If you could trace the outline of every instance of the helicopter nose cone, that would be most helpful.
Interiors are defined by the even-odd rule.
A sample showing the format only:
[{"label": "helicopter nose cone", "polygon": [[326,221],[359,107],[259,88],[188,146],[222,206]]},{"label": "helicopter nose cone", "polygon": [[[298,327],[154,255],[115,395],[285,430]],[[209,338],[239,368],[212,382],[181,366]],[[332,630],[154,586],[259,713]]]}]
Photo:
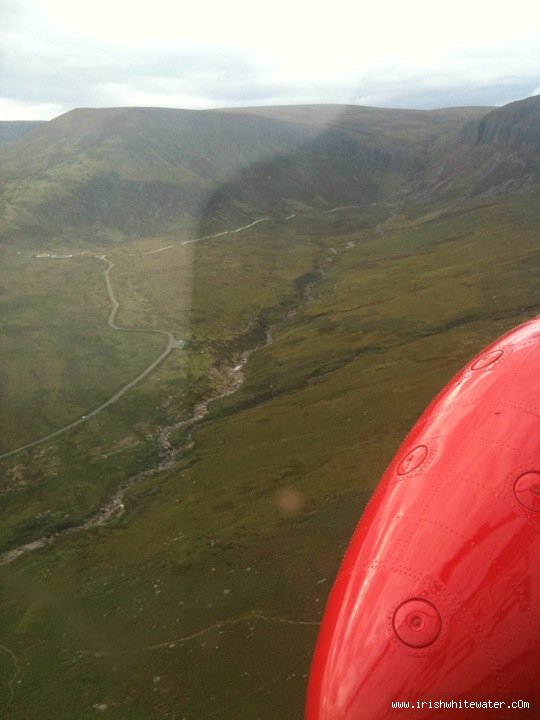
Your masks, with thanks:
[{"label": "helicopter nose cone", "polygon": [[445,611],[439,609],[441,599],[427,598],[428,586],[421,587],[410,577],[377,567],[340,573],[327,608],[311,672],[305,720],[382,720],[399,712],[391,703],[421,701],[437,687],[439,691],[448,693],[437,678],[448,640]]},{"label": "helicopter nose cone", "polygon": [[432,720],[480,717],[490,720],[510,719],[518,709],[523,716],[540,717],[540,693],[537,680],[540,649],[540,445],[540,319],[536,319],[514,329],[470,362],[428,406],[388,467],[353,536],[328,601],[315,652],[308,687],[306,720],[385,720],[389,718]]},{"label": "helicopter nose cone", "polygon": [[[492,635],[492,628],[503,619],[504,612],[497,611],[483,623],[446,588],[432,579],[415,577],[413,568],[393,568],[379,564],[371,568],[353,568],[351,572],[340,573],[327,606],[311,671],[305,720],[384,720],[394,718],[407,719],[407,709],[419,720],[438,720],[450,716],[464,719],[476,716],[466,702],[502,701],[499,707],[482,705],[482,716],[490,720],[510,719],[509,708],[511,701],[521,698],[535,702],[531,695],[536,671],[538,641],[525,635],[507,645],[509,634],[504,628],[500,640]],[[521,630],[527,622],[528,608],[524,607],[516,613],[521,616]]]}]

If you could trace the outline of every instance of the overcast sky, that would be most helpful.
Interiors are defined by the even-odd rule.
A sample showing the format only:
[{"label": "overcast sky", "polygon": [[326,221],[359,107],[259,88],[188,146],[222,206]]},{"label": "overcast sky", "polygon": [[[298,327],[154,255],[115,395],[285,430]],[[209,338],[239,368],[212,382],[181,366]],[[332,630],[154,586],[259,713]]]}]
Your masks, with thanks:
[{"label": "overcast sky", "polygon": [[0,0],[0,119],[49,119],[75,107],[148,106],[197,108],[302,103],[349,103],[389,107],[431,108],[458,105],[496,105],[540,93],[540,0],[514,0],[505,4],[494,0],[455,0],[443,3],[436,0],[329,0],[325,2],[284,0],[259,3],[254,0],[130,0]]}]

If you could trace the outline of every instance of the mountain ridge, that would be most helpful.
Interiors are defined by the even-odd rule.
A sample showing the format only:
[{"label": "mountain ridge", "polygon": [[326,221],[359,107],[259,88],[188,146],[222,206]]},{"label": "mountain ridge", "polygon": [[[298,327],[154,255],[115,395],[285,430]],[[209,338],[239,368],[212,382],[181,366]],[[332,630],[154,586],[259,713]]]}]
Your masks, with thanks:
[{"label": "mountain ridge", "polygon": [[[535,109],[525,105],[518,115],[489,110],[411,113],[329,108],[246,112],[80,111],[31,131],[1,152],[0,218],[2,233],[2,437],[7,455],[1,461],[0,577],[2,581],[0,677],[8,695],[0,703],[10,720],[68,720],[100,714],[132,720],[154,717],[300,720],[317,627],[342,554],[376,481],[420,412],[454,373],[499,335],[538,313],[540,197],[533,176],[510,174],[530,161],[519,156]],[[184,238],[209,236],[205,242],[182,244]],[[172,337],[185,343],[168,353]]]},{"label": "mountain ridge", "polygon": [[134,108],[76,109],[31,128],[0,149],[2,180],[0,200],[5,220],[0,224],[0,236],[5,243],[13,237],[42,242],[48,238],[118,240],[126,238],[210,232],[266,214],[277,217],[304,210],[323,210],[338,204],[368,204],[400,200],[423,204],[488,194],[538,181],[538,138],[536,132],[540,98],[534,97],[498,108],[455,108],[435,110],[407,110],[331,105],[302,105],[202,110],[179,110],[167,108]]},{"label": "mountain ridge", "polygon": [[44,124],[47,121],[0,121],[0,148],[5,145],[16,141],[21,137],[32,130]]},{"label": "mountain ridge", "polygon": [[434,152],[431,164],[424,176],[420,178],[415,188],[416,197],[422,201],[447,201],[453,197],[467,198],[498,195],[507,191],[531,187],[540,182],[540,96],[535,96],[494,109],[476,121],[466,123],[454,136],[448,137]]}]

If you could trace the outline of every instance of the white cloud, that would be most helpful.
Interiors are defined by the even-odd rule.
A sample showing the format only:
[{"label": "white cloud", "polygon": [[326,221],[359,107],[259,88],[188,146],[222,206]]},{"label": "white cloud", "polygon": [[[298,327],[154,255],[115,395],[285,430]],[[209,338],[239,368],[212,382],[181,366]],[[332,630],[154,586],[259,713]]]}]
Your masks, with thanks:
[{"label": "white cloud", "polygon": [[51,103],[40,103],[19,101],[15,101],[8,98],[0,97],[0,120],[4,121],[33,120],[41,120],[53,118],[65,111],[62,105]]},{"label": "white cloud", "polygon": [[407,96],[428,106],[430,88],[435,100],[448,89],[457,103],[460,89],[464,98],[474,97],[474,90],[492,104],[531,93],[539,83],[540,51],[540,4],[529,0],[513,0],[512,9],[483,0],[457,0],[444,6],[424,0],[397,0],[367,4],[351,0],[335,0],[327,4],[275,0],[263,6],[248,0],[189,0],[155,0],[151,3],[98,0],[86,4],[63,0],[4,0],[1,45],[3,50],[2,95],[26,111],[33,102],[36,108],[136,104],[200,107],[278,102],[350,102],[372,98],[374,104],[407,103]]}]

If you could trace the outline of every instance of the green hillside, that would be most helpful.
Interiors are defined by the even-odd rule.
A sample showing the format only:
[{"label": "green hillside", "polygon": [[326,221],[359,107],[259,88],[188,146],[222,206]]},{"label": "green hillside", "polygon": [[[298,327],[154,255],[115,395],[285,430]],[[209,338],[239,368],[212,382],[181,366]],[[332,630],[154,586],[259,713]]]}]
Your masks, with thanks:
[{"label": "green hillside", "polygon": [[68,243],[74,240],[106,241],[168,233],[192,237],[202,216],[205,220],[204,234],[263,214],[279,217],[310,208],[327,209],[340,204],[381,202],[390,193],[397,194],[424,166],[434,139],[462,126],[465,119],[481,117],[487,109],[445,112],[379,110],[357,107],[301,106],[261,111],[199,111],[152,109],[75,110],[47,123],[0,151],[2,173],[0,239],[41,245],[54,238]]},{"label": "green hillside", "polygon": [[453,198],[467,198],[481,196],[497,196],[523,188],[528,188],[535,192],[540,179],[540,96],[535,96],[491,111],[479,120],[468,122],[458,132],[441,138],[434,149],[429,166],[417,182],[414,195],[423,201],[447,202]]},{"label": "green hillside", "polygon": [[0,147],[8,143],[14,142],[30,131],[37,128],[43,124],[41,121],[0,121]]},{"label": "green hillside", "polygon": [[[74,111],[31,132],[3,150],[4,205],[8,210],[2,247],[2,448],[0,452],[0,716],[9,720],[71,720],[75,718],[223,720],[301,720],[310,659],[324,605],[348,539],[373,488],[409,428],[433,396],[470,357],[501,333],[538,313],[538,228],[540,220],[534,98],[515,108],[475,108],[425,112],[327,106],[228,110],[210,112],[151,110]],[[108,176],[102,197],[89,191]],[[195,205],[179,190],[192,185]],[[528,170],[516,175],[518,158]]]}]

